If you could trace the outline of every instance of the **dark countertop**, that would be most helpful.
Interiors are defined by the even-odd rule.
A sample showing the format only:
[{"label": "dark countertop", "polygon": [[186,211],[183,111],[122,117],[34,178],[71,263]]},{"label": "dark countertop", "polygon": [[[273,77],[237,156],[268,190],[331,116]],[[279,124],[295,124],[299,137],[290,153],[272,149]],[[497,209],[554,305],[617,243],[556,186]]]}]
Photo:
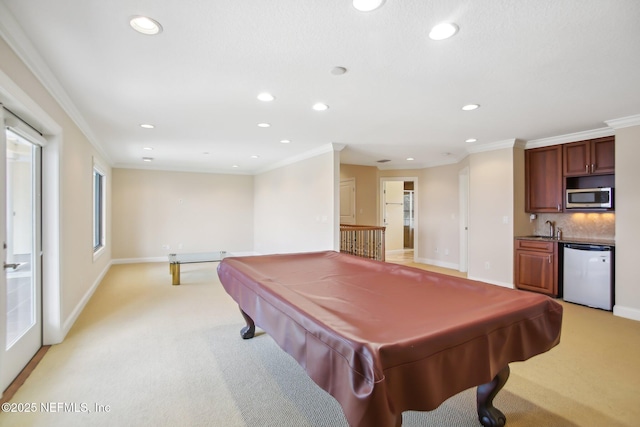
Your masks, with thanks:
[{"label": "dark countertop", "polygon": [[528,236],[516,236],[515,239],[518,240],[530,240],[549,241],[563,243],[593,244],[600,245],[615,246],[615,239],[597,238],[593,238],[563,237],[559,239],[543,236],[534,236],[530,235]]}]

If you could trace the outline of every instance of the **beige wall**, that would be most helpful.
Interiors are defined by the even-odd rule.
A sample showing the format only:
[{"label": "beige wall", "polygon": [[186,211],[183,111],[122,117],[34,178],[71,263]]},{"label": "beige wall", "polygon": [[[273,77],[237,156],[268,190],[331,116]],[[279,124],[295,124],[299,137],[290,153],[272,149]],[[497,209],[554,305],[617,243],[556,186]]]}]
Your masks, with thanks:
[{"label": "beige wall", "polygon": [[254,250],[260,254],[298,252],[339,249],[339,212],[338,208],[339,186],[339,153],[331,151],[256,175],[254,183]]},{"label": "beige wall", "polygon": [[638,263],[640,252],[637,245],[640,240],[640,223],[639,219],[640,205],[640,193],[638,187],[640,180],[640,168],[637,163],[640,158],[640,126],[616,129],[615,159],[616,165],[615,188],[615,205],[616,209],[615,232],[616,239],[615,260],[615,278],[616,288],[614,313],[640,321],[640,279],[638,275]]},{"label": "beige wall", "polygon": [[[4,41],[0,38],[0,93],[1,101],[43,133],[49,142],[43,149],[43,327],[44,344],[61,342],[108,268],[111,258],[111,214],[107,212],[107,244],[101,256],[94,260],[92,242],[92,174],[94,158],[105,165],[107,204],[111,203],[111,170],[99,153],[58,103]],[[3,303],[0,315],[5,316]]]},{"label": "beige wall", "polygon": [[169,252],[203,252],[220,250],[246,252],[253,251],[253,176],[121,169],[113,169],[113,237],[112,255],[115,260],[151,260],[155,258],[165,259]]},{"label": "beige wall", "polygon": [[355,178],[356,190],[356,224],[361,225],[379,225],[378,216],[379,203],[378,178],[378,171],[377,167],[342,164],[340,166],[340,179]]},{"label": "beige wall", "polygon": [[514,198],[514,161],[513,148],[505,148],[470,155],[469,240],[469,262],[468,277],[508,287],[513,287],[513,259],[514,235],[513,220]]},{"label": "beige wall", "polygon": [[456,164],[429,168],[424,170],[421,177],[419,199],[420,206],[419,245],[418,261],[450,268],[457,269],[459,265],[459,193],[458,175],[460,167]]}]

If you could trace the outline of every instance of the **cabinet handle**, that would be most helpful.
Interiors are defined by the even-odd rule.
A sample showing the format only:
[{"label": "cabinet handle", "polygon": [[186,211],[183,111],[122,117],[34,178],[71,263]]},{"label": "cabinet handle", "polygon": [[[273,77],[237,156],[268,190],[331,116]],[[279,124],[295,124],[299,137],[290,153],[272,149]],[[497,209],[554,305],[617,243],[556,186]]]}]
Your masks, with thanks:
[{"label": "cabinet handle", "polygon": [[557,211],[560,211],[561,209],[560,204],[558,204],[557,207]]},{"label": "cabinet handle", "polygon": [[593,164],[591,164],[591,173],[594,173],[595,167],[595,165]]},{"label": "cabinet handle", "polygon": [[551,255],[548,255],[548,263],[551,264],[552,263],[551,259]]},{"label": "cabinet handle", "polygon": [[588,175],[589,171],[589,166],[587,163],[585,166],[585,171]]}]

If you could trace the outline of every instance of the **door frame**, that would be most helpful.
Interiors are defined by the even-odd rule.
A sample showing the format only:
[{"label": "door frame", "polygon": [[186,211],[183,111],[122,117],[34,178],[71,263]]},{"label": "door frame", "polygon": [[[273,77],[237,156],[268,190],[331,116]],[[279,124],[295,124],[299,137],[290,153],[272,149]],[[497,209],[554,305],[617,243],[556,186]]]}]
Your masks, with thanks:
[{"label": "door frame", "polygon": [[403,176],[399,177],[380,177],[379,188],[378,224],[384,227],[384,209],[385,197],[384,193],[385,187],[385,183],[389,181],[394,181],[413,182],[414,188],[414,225],[415,223],[414,232],[414,262],[418,259],[419,251],[419,198],[418,177],[414,176]]},{"label": "door frame", "polygon": [[468,245],[469,201],[469,188],[470,184],[469,167],[467,166],[459,171],[459,272],[468,272]]},{"label": "door frame", "polygon": [[[62,342],[65,334],[65,326],[62,320],[61,257],[61,242],[60,238],[62,226],[61,203],[62,148],[63,142],[62,127],[26,93],[5,74],[0,70],[0,103],[28,122],[42,133],[48,144],[42,148],[42,246],[43,257],[42,280],[43,285],[42,300],[42,323],[43,345],[56,344]],[[0,317],[6,317],[6,305],[3,297],[0,306]],[[3,328],[0,338],[6,340],[6,333]],[[0,209],[5,210],[4,200]]]}]

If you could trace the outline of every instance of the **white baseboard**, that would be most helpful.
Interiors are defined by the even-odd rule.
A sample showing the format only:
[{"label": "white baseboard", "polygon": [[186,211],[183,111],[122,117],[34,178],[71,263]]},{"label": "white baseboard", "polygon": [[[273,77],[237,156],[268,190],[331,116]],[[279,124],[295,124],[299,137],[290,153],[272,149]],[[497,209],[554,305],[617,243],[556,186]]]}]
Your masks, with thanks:
[{"label": "white baseboard", "polygon": [[460,269],[459,268],[459,264],[450,262],[446,262],[439,260],[430,259],[424,258],[415,258],[415,261],[419,263],[432,265],[440,267],[445,268],[456,270]]},{"label": "white baseboard", "polygon": [[[151,257],[133,258],[129,258],[113,259],[111,264],[123,264],[146,263],[151,263],[164,262],[168,263],[168,256],[161,256],[159,257]],[[247,256],[260,255],[262,254],[255,251],[230,251],[226,256]]]},{"label": "white baseboard", "polygon": [[630,307],[626,307],[615,304],[613,310],[613,314],[617,316],[627,318],[633,320],[640,321],[640,309]]},{"label": "white baseboard", "polygon": [[114,259],[110,262],[113,264],[122,264],[145,263],[164,262],[168,263],[168,258],[166,255],[161,257],[154,257],[134,258],[130,258]]},{"label": "white baseboard", "polygon": [[107,264],[103,270],[91,286],[87,291],[71,313],[67,319],[63,323],[62,330],[62,334],[60,342],[64,339],[75,322],[80,314],[83,310],[90,299],[99,285],[110,268],[113,262],[112,261]]}]

